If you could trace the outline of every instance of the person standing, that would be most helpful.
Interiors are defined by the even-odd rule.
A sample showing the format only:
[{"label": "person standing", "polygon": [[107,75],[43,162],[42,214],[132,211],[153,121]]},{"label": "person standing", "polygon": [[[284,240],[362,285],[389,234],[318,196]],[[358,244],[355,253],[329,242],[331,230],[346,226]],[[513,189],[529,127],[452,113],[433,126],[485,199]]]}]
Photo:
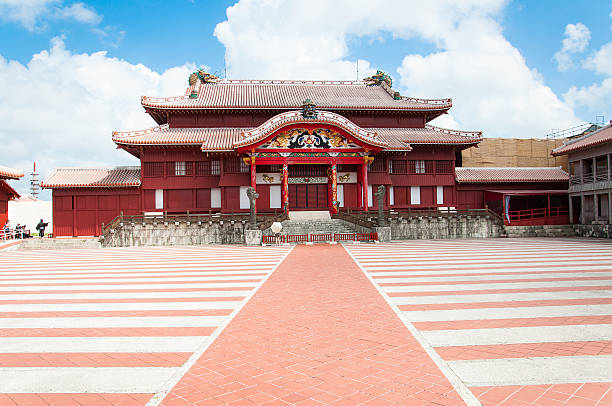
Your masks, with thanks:
[{"label": "person standing", "polygon": [[37,225],[36,228],[39,232],[39,235],[41,238],[44,237],[44,231],[45,229],[48,225],[48,223],[43,222],[43,219],[40,219],[40,221]]}]

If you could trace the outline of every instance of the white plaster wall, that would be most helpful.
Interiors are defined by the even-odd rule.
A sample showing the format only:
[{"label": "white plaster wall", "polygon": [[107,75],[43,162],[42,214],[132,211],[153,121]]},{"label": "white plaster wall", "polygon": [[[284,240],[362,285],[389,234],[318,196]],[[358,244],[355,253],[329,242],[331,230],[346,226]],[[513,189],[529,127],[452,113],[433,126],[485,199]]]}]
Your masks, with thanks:
[{"label": "white plaster wall", "polygon": [[45,230],[46,233],[53,233],[52,214],[52,201],[45,201],[39,200],[37,201],[9,201],[8,208],[8,216],[12,228],[18,224],[25,224],[33,234],[36,233],[36,226],[41,218],[50,225]]}]

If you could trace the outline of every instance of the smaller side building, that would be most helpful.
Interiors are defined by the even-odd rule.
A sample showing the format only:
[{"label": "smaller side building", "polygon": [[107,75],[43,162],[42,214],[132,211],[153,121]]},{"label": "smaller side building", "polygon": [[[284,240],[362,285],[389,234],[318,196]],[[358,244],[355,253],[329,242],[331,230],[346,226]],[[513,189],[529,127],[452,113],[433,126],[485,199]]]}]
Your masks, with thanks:
[{"label": "smaller side building", "polygon": [[504,224],[513,226],[567,224],[569,220],[569,214],[567,194],[569,175],[560,167],[505,167],[499,168],[477,167],[456,167],[456,173],[458,210],[463,210],[488,208],[501,215],[504,219]]},{"label": "smaller side building", "polygon": [[42,188],[53,188],[53,213],[54,235],[59,236],[100,236],[101,223],[108,223],[121,213],[127,216],[142,213],[141,184],[141,174],[140,167],[125,166],[113,168],[57,168],[42,184]]},{"label": "smaller side building", "polygon": [[16,169],[0,166],[0,227],[3,229],[8,219],[8,201],[21,197],[6,181],[10,179],[16,180],[24,176],[23,172]]},{"label": "smaller side building", "polygon": [[611,163],[612,155],[612,120],[610,123],[596,131],[568,141],[552,151],[552,156],[560,156],[567,155],[569,164],[569,193],[570,221],[575,224],[592,225],[612,225],[612,167]]}]

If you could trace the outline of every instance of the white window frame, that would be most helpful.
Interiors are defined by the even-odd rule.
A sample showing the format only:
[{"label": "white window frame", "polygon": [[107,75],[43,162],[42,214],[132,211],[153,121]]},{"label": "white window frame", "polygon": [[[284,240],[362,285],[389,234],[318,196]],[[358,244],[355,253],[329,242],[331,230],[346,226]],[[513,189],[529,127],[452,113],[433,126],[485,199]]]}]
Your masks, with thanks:
[{"label": "white window frame", "polygon": [[240,209],[249,209],[250,207],[250,203],[249,198],[247,194],[248,186],[240,186]]},{"label": "white window frame", "polygon": [[410,200],[410,204],[415,205],[420,205],[421,203],[421,191],[420,186],[411,186],[410,189],[411,193]]},{"label": "white window frame", "polygon": [[221,208],[221,189],[219,188],[211,188],[211,208]]},{"label": "white window frame", "polygon": [[163,209],[164,207],[164,190],[162,189],[155,189],[155,209]]},{"label": "white window frame", "polygon": [[442,186],[437,186],[436,189],[436,203],[440,205],[444,204],[444,187]]},{"label": "white window frame", "polygon": [[244,160],[240,159],[240,173],[249,173],[250,171],[250,165],[247,164]]},{"label": "white window frame", "polygon": [[339,201],[339,205],[340,207],[344,207],[345,203],[344,202],[344,185],[340,184],[341,185],[337,185],[337,200]]},{"label": "white window frame", "polygon": [[423,160],[416,160],[415,163],[415,173],[420,174],[424,174],[425,172],[425,161]]},{"label": "white window frame", "polygon": [[389,186],[389,203],[390,205],[394,205],[394,191],[393,186]]},{"label": "white window frame", "polygon": [[185,176],[186,174],[186,162],[184,161],[176,161],[175,164],[175,176]]},{"label": "white window frame", "polygon": [[368,195],[368,207],[372,207],[373,205],[373,189],[372,185],[368,185],[367,187]]},{"label": "white window frame", "polygon": [[210,163],[210,175],[216,176],[220,175],[220,161],[218,160],[211,160]]},{"label": "white window frame", "polygon": [[270,189],[269,187],[270,193],[270,208],[281,208],[281,185],[270,185]]}]

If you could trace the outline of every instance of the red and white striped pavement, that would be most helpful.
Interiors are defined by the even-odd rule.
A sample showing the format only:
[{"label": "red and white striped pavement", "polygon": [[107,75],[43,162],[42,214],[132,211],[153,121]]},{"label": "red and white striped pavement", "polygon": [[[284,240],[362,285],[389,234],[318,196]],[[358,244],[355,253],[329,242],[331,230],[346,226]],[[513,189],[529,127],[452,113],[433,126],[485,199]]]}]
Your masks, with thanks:
[{"label": "red and white striped pavement", "polygon": [[289,247],[257,247],[208,246],[200,247],[145,248],[47,251],[7,251],[0,253],[0,405],[78,405],[145,404],[153,394],[170,389],[220,332],[288,253]]},{"label": "red and white striped pavement", "polygon": [[478,240],[415,241],[375,245],[346,245],[347,249],[425,348],[433,349],[432,356],[451,381],[455,376],[485,405],[612,405],[612,245],[609,241],[566,239],[497,239]]}]

